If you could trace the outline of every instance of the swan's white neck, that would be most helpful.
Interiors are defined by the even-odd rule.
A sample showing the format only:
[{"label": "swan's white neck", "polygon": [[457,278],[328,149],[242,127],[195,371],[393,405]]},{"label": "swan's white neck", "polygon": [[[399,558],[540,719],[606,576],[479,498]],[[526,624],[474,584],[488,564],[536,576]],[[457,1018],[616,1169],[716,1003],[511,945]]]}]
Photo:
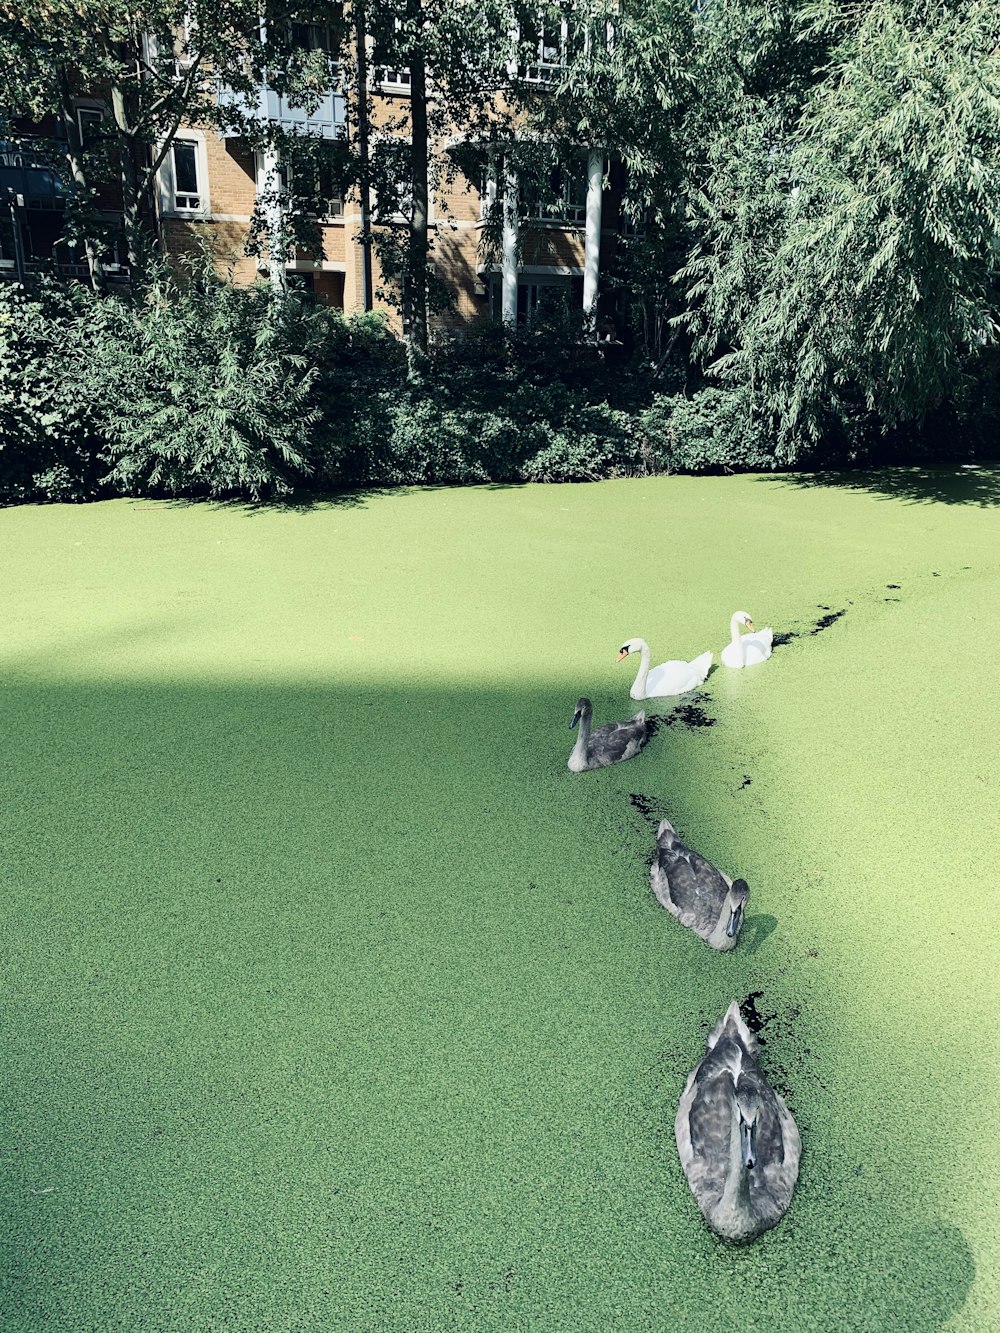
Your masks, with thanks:
[{"label": "swan's white neck", "polygon": [[741,623],[738,619],[738,613],[735,613],[731,618],[731,643],[740,665],[745,665],[745,648],[741,631]]},{"label": "swan's white neck", "polygon": [[651,654],[648,644],[640,640],[640,665],[630,695],[634,699],[642,699],[646,697],[646,685],[651,662]]}]

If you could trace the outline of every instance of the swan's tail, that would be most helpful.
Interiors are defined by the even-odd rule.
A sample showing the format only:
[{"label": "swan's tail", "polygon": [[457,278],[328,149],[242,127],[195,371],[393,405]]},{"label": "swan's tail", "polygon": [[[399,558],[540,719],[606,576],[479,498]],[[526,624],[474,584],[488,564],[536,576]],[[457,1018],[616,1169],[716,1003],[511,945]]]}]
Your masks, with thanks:
[{"label": "swan's tail", "polygon": [[676,838],[675,832],[671,823],[667,818],[662,819],[658,828],[657,839],[657,845],[667,847],[671,846]]},{"label": "swan's tail", "polygon": [[756,1054],[758,1048],[756,1038],[743,1020],[738,1001],[734,1000],[727,1010],[725,1015],[721,1021],[713,1030],[709,1036],[706,1047],[711,1050],[723,1036],[729,1036],[738,1040],[750,1054]]},{"label": "swan's tail", "polygon": [[695,659],[692,664],[698,674],[698,683],[703,682],[706,678],[712,665],[713,655],[713,651],[708,651]]}]

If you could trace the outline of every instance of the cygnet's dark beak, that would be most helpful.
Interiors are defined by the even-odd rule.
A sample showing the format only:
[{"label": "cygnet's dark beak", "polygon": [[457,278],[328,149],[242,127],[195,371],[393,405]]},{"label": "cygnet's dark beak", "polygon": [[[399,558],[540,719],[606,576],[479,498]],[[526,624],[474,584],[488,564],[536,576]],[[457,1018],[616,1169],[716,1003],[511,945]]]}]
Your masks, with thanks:
[{"label": "cygnet's dark beak", "polygon": [[743,904],[739,903],[731,912],[730,919],[726,929],[726,933],[729,938],[735,937],[739,932],[741,928],[743,917]]},{"label": "cygnet's dark beak", "polygon": [[748,1170],[753,1170],[756,1160],[755,1127],[741,1118],[740,1123],[741,1156],[743,1164]]},{"label": "cygnet's dark beak", "polygon": [[573,730],[576,726],[581,716],[579,712],[575,712],[572,720],[569,725],[569,729]]}]

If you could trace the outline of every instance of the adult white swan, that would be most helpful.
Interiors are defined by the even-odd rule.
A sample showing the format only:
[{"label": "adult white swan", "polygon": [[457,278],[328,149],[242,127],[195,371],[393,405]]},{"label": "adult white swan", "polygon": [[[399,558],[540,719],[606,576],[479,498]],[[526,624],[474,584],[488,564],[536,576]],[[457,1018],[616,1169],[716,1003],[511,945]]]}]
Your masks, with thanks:
[{"label": "adult white swan", "polygon": [[625,660],[631,653],[640,652],[640,666],[629,696],[635,700],[683,694],[702,684],[707,677],[714,655],[710,650],[689,662],[670,660],[650,670],[651,654],[648,644],[642,638],[630,638],[620,649],[617,662]]},{"label": "adult white swan", "polygon": [[[724,665],[730,668],[740,668],[757,664],[767,659],[772,653],[773,630],[769,627],[755,631],[751,617],[744,611],[735,611],[730,620],[731,641],[721,650],[721,659]],[[740,626],[746,626],[750,632],[741,635]]]}]

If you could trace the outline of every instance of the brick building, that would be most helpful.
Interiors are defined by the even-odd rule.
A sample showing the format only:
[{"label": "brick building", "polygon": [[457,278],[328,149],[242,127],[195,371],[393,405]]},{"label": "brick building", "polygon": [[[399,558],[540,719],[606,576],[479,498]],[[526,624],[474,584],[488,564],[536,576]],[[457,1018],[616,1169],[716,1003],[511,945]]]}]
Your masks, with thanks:
[{"label": "brick building", "polygon": [[[601,275],[628,225],[621,214],[622,170],[600,151],[583,149],[553,164],[546,198],[534,202],[519,187],[512,170],[484,155],[482,177],[472,182],[456,170],[438,171],[429,202],[430,260],[451,297],[451,309],[431,319],[432,333],[455,332],[485,318],[527,324],[540,304],[554,292],[593,317],[602,336],[611,337],[617,316],[614,298],[601,290]],[[241,283],[267,278],[309,286],[320,299],[351,314],[368,308],[383,309],[398,329],[398,311],[379,295],[386,287],[375,246],[371,248],[371,278],[366,284],[362,202],[358,190],[329,194],[325,214],[317,216],[322,252],[290,254],[275,274],[267,257],[249,258],[244,247],[258,196],[281,183],[282,162],[253,151],[239,134],[221,134],[214,128],[183,127],[159,175],[158,206],[162,244],[167,255],[180,256],[207,242],[220,268]],[[347,89],[331,87],[308,115],[262,83],[254,105],[240,104],[243,114],[338,144],[356,132],[356,116],[348,116]],[[395,134],[408,136],[409,70],[379,63],[369,47],[373,154]],[[566,30],[552,38],[539,37],[538,64],[517,71],[542,97],[560,72]],[[503,217],[502,252],[488,263],[482,244],[486,206],[499,198]],[[367,208],[375,228],[405,225],[404,212],[371,190]],[[439,166],[464,136],[458,128],[430,145]],[[304,44],[322,43],[322,31],[302,24]]]},{"label": "brick building", "polygon": [[[483,152],[481,178],[471,181],[458,170],[437,171],[429,203],[430,258],[451,299],[448,311],[431,318],[432,335],[449,334],[488,318],[526,325],[546,299],[556,296],[591,316],[601,337],[612,337],[617,314],[613,297],[602,289],[601,278],[627,225],[621,213],[622,170],[599,150],[582,148],[553,163],[544,199],[520,187],[508,163]],[[319,299],[348,313],[383,308],[397,330],[401,325],[395,305],[381,296],[388,285],[378,263],[378,246],[369,247],[370,275],[366,273],[360,192],[330,188],[315,219],[322,247],[310,253],[295,249],[273,263],[266,244],[260,257],[248,256],[246,246],[256,203],[280,194],[284,167],[276,154],[256,153],[246,138],[210,125],[182,125],[157,175],[155,209],[148,219],[166,256],[178,259],[207,244],[218,269],[240,284],[264,280],[309,286]],[[84,257],[56,244],[65,189],[41,159],[35,160],[22,145],[0,145],[0,194],[11,200],[11,221],[0,220],[0,270],[14,270],[18,240],[26,260],[54,260],[66,275],[87,276]],[[263,82],[250,103],[222,87],[219,102],[233,101],[245,118],[321,139],[334,148],[356,133],[357,116],[348,116],[347,95],[331,64],[331,86],[307,114]],[[408,137],[409,70],[379,63],[369,47],[372,152],[377,154],[395,136]],[[541,96],[559,75],[566,46],[565,26],[560,34],[539,37],[537,63],[513,72]],[[381,197],[372,189],[367,204],[374,230],[405,227],[405,200]],[[503,223],[497,257],[487,260],[482,243],[487,205],[499,203]],[[430,146],[439,165],[464,138],[459,128]],[[98,98],[80,103],[81,128],[107,112]],[[323,29],[300,24],[302,44],[322,48],[327,39]],[[116,206],[112,190],[106,200],[110,218]]]}]

